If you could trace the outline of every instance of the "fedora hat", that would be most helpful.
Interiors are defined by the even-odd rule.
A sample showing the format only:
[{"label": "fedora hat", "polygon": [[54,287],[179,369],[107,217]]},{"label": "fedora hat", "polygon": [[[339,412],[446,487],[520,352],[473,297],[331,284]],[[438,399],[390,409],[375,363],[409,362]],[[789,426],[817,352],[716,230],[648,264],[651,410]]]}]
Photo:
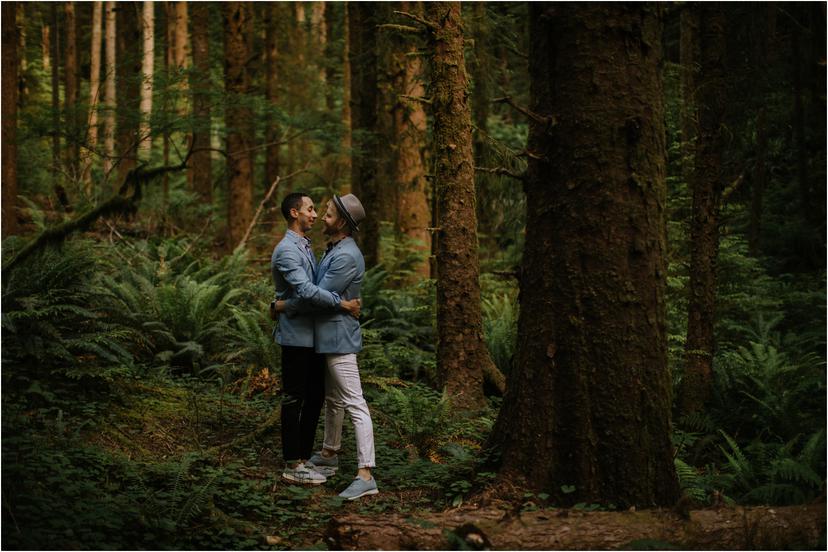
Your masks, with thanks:
[{"label": "fedora hat", "polygon": [[334,194],[333,199],[338,211],[345,218],[352,230],[359,231],[358,225],[365,217],[365,211],[359,199],[354,194],[347,194],[341,197]]}]

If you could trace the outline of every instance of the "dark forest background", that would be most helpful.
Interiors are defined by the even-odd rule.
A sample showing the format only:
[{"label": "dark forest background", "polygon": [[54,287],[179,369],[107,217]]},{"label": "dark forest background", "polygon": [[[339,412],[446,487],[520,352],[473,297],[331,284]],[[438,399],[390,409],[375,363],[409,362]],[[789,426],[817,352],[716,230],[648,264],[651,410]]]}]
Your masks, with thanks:
[{"label": "dark forest background", "polygon": [[[585,511],[825,503],[826,403],[826,16],[824,3],[701,3],[621,4],[353,2],[2,2],[2,544],[4,548],[323,548],[329,520],[345,512],[371,518],[477,507],[481,496],[498,496],[519,513],[564,507]],[[368,209],[360,241],[368,269],[363,286],[361,376],[376,428],[379,496],[346,506],[335,496],[355,466],[353,432],[346,426],[342,474],[319,490],[279,484],[279,357],[266,307],[273,296],[269,254],[285,231],[278,206],[285,194],[300,189],[322,205],[333,194],[356,193]],[[320,229],[311,233],[317,255],[325,249]]]}]

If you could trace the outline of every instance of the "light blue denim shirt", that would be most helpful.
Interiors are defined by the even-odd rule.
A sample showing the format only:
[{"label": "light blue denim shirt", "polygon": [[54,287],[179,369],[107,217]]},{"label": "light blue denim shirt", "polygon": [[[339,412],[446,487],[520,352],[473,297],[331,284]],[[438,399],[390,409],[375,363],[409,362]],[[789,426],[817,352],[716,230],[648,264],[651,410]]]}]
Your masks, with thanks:
[{"label": "light blue denim shirt", "polygon": [[[274,249],[271,259],[271,271],[275,289],[275,298],[283,300],[298,299],[310,305],[330,309],[338,308],[340,301],[340,295],[320,288],[314,282],[317,270],[316,260],[310,247],[310,240],[289,229]],[[314,347],[314,319],[310,313],[300,313],[290,316],[281,312],[274,333],[276,341],[281,345],[307,347]]]}]

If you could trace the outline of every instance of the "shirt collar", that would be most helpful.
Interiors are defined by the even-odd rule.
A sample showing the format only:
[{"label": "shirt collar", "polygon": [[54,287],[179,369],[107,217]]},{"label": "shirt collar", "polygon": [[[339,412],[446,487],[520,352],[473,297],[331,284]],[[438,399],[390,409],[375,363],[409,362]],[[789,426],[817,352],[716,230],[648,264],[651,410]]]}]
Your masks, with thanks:
[{"label": "shirt collar", "polygon": [[288,229],[286,233],[286,235],[288,235],[292,237],[295,241],[300,241],[300,242],[304,241],[309,247],[311,243],[310,237],[299,235],[299,234],[292,230]]},{"label": "shirt collar", "polygon": [[327,245],[326,249],[326,253],[330,252],[333,248],[342,242],[345,238],[340,239],[334,242],[329,242]]}]

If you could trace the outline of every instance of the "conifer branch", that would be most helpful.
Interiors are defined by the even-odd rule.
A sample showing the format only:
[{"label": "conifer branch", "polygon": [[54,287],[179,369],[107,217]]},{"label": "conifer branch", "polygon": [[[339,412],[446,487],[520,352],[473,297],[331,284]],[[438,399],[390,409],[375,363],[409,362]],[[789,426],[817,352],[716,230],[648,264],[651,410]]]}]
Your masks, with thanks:
[{"label": "conifer branch", "polygon": [[395,10],[394,13],[401,16],[406,17],[424,26],[431,31],[438,30],[438,25],[418,15],[409,13],[408,12],[398,11]]},{"label": "conifer branch", "polygon": [[424,34],[423,29],[411,26],[395,24],[381,24],[376,27],[382,30],[390,30],[397,31],[403,33],[417,34],[420,35]]},{"label": "conifer branch", "polygon": [[528,109],[514,103],[510,96],[506,96],[499,98],[493,99],[491,103],[505,103],[520,113],[536,122],[547,126],[548,127],[553,127],[557,125],[557,119],[554,115],[545,116],[535,113]]},{"label": "conifer branch", "polygon": [[497,167],[491,168],[479,167],[475,166],[474,170],[478,172],[509,176],[520,181],[526,181],[526,176],[522,173],[518,174],[511,171],[503,167]]}]

